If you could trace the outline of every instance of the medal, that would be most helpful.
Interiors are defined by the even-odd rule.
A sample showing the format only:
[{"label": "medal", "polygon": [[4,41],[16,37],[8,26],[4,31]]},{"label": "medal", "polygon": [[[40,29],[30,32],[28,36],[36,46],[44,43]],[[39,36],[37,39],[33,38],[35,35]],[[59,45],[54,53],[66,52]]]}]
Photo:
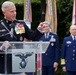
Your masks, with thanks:
[{"label": "medal", "polygon": [[21,34],[25,33],[25,29],[23,24],[18,23],[15,27],[15,30],[16,34]]},{"label": "medal", "polygon": [[54,46],[54,43],[51,43],[51,46]]},{"label": "medal", "polygon": [[52,34],[50,41],[53,42],[57,41],[56,40]]},{"label": "medal", "polygon": [[20,41],[24,40],[23,39],[22,35],[20,38]]}]

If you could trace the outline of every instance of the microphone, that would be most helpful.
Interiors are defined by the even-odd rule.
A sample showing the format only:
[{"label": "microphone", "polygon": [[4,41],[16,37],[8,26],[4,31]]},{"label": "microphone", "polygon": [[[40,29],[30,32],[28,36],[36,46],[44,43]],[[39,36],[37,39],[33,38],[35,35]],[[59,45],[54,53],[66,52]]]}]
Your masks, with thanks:
[{"label": "microphone", "polygon": [[13,28],[11,28],[11,32],[10,35],[12,39],[13,37]]},{"label": "microphone", "polygon": [[11,23],[11,28],[10,35],[12,39],[14,35],[14,23]]}]

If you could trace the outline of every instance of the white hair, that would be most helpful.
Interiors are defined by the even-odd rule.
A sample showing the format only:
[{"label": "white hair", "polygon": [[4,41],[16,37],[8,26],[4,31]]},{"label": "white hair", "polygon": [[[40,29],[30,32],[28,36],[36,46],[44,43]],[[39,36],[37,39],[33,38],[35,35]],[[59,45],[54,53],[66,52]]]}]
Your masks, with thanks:
[{"label": "white hair", "polygon": [[51,23],[49,22],[47,22],[48,26],[51,26]]},{"label": "white hair", "polygon": [[2,11],[5,11],[8,7],[12,6],[16,6],[15,5],[13,2],[9,1],[5,1],[2,5],[1,7]]}]

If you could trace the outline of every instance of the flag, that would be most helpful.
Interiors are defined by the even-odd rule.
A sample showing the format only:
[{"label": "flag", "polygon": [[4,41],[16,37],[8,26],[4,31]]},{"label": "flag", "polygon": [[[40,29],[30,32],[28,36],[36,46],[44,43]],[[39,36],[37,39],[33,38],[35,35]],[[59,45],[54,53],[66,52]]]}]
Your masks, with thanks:
[{"label": "flag", "polygon": [[37,55],[37,75],[40,75],[42,72],[42,55],[43,54],[39,53]]},{"label": "flag", "polygon": [[32,22],[32,9],[31,0],[24,0],[24,21],[27,21]]},{"label": "flag", "polygon": [[24,0],[24,20],[27,26],[31,29],[32,16],[32,11],[31,0]]},{"label": "flag", "polygon": [[56,4],[56,0],[47,0],[46,9],[46,15],[45,20],[50,22],[52,24],[51,28],[52,26],[52,32],[55,32],[56,34],[57,30],[57,15]]},{"label": "flag", "polygon": [[72,25],[76,25],[76,0],[72,0],[74,1],[73,4],[73,10],[72,21]]}]

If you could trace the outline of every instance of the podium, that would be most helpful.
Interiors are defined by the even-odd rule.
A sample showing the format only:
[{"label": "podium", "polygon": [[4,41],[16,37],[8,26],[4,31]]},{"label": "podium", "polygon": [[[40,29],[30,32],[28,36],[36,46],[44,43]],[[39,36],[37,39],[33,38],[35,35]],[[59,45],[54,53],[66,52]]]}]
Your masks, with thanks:
[{"label": "podium", "polygon": [[[46,51],[48,47],[50,42],[44,42],[40,41],[42,42],[8,42],[10,43],[8,46],[8,43],[5,43],[5,49],[4,50],[0,50],[0,56],[4,55],[2,56],[4,56],[3,62],[4,64],[3,68],[4,66],[3,70],[5,71],[2,71],[5,75],[10,74],[17,73],[21,73],[32,72],[36,74],[34,75],[42,75],[42,71],[41,68],[42,64],[41,63],[42,59],[41,54],[46,52]],[[0,44],[1,46],[3,42],[1,42]]]}]

